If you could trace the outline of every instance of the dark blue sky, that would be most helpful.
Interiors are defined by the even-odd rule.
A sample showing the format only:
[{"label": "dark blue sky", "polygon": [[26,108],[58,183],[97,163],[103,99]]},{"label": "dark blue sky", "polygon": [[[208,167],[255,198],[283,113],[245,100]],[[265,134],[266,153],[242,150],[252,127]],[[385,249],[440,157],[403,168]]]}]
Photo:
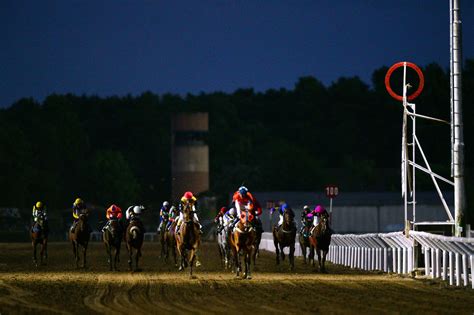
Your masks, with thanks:
[{"label": "dark blue sky", "polygon": [[[250,0],[246,1],[228,0],[165,1],[75,0],[40,1],[2,0],[0,4],[0,31],[2,42],[0,53],[0,106],[7,106],[22,97],[32,97],[40,101],[52,93],[96,94],[102,96],[131,94],[136,95],[148,90],[160,94],[167,92],[180,94],[219,91],[231,92],[240,87],[252,87],[259,91],[281,87],[292,88],[300,76],[313,75],[327,85],[341,77],[358,75],[368,84],[373,70],[382,66],[405,60],[414,62],[421,66],[435,61],[448,68],[449,60],[449,0],[341,0],[313,1]],[[464,56],[474,58],[474,0],[461,0]]]}]

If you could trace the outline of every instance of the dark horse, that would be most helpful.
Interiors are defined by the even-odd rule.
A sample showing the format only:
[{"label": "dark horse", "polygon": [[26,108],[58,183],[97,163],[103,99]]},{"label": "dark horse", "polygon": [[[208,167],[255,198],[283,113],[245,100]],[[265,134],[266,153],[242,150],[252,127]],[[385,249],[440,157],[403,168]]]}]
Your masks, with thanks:
[{"label": "dark horse", "polygon": [[165,262],[167,262],[169,257],[170,250],[173,256],[175,266],[177,267],[177,263],[176,244],[176,220],[171,223],[171,224],[168,230],[165,225],[164,238],[164,242],[165,250],[164,255]]},{"label": "dark horse", "polygon": [[[244,279],[251,279],[251,260],[253,252],[255,248],[254,244],[255,244],[256,233],[255,228],[250,224],[254,219],[254,215],[249,212],[249,208],[241,211],[240,218],[233,231],[230,238],[230,243],[233,253],[236,270],[236,277],[239,277],[242,270],[240,255],[243,255],[244,259],[245,269],[243,276]],[[241,209],[244,209],[244,206],[241,206]]]},{"label": "dark horse", "polygon": [[199,225],[193,221],[193,212],[190,205],[186,205],[183,210],[183,215],[184,219],[180,226],[179,234],[175,235],[176,241],[176,245],[179,254],[181,258],[179,270],[181,271],[185,269],[189,263],[190,269],[190,276],[192,277],[193,270],[193,266],[196,259],[197,252],[200,246],[201,241]]},{"label": "dark horse", "polygon": [[79,266],[79,249],[82,248],[83,252],[83,268],[87,267],[86,266],[86,255],[88,244],[90,237],[91,229],[88,223],[87,218],[87,214],[80,214],[79,219],[75,227],[73,233],[70,229],[69,234],[69,239],[71,240],[73,249],[74,259],[75,257],[76,268],[80,267]]},{"label": "dark horse", "polygon": [[163,216],[163,220],[162,220],[160,229],[159,230],[161,247],[160,258],[167,260],[168,256],[168,244],[165,239],[166,230],[166,226],[168,225],[169,220],[169,216],[168,214]]},{"label": "dark horse", "polygon": [[329,250],[329,246],[331,241],[331,231],[329,227],[329,218],[327,214],[322,214],[320,218],[320,222],[318,224],[313,230],[310,237],[310,245],[311,243],[310,252],[310,259],[312,262],[313,267],[315,267],[314,254],[315,249],[318,257],[319,267],[320,271],[326,273],[325,263],[327,254]]},{"label": "dark horse", "polygon": [[[117,269],[117,264],[120,260],[120,252],[121,244],[123,236],[121,224],[119,220],[114,218],[115,219],[110,219],[108,227],[103,231],[103,239],[106,249],[108,256],[108,261],[110,269],[116,271]],[[112,251],[115,250],[114,257],[112,260]]]},{"label": "dark horse", "polygon": [[33,250],[33,263],[38,267],[37,258],[37,245],[41,243],[40,260],[40,264],[43,265],[43,257],[46,262],[47,258],[47,252],[48,232],[48,228],[46,223],[44,219],[44,215],[39,215],[37,221],[32,225],[31,232],[31,238]]},{"label": "dark horse", "polygon": [[[126,242],[126,246],[128,251],[129,257],[128,261],[129,269],[135,271],[139,271],[138,264],[139,259],[141,256],[141,249],[143,244],[144,236],[144,227],[142,223],[137,217],[131,219],[126,230],[125,238]],[[132,261],[134,255],[135,261],[135,266],[136,267],[132,268]]]},{"label": "dark horse", "polygon": [[310,214],[305,217],[303,222],[304,225],[302,230],[300,234],[299,235],[299,241],[304,263],[305,265],[307,262],[307,257],[309,260],[307,249],[308,248],[310,249],[311,246],[309,238],[310,238],[310,231],[312,226],[313,220],[313,214]]},{"label": "dark horse", "polygon": [[278,265],[280,262],[280,254],[283,261],[285,257],[285,255],[283,250],[285,247],[289,247],[289,256],[290,270],[294,270],[294,258],[295,246],[296,230],[296,226],[294,222],[294,213],[290,210],[286,210],[283,214],[283,224],[279,228],[274,225],[273,232],[273,236],[274,244],[276,252],[276,264]]},{"label": "dark horse", "polygon": [[256,259],[259,255],[259,247],[260,245],[263,232],[262,223],[257,217],[256,220],[256,228],[255,226],[256,235],[254,243],[254,251],[252,257],[253,255],[253,262],[255,266],[256,264]]}]

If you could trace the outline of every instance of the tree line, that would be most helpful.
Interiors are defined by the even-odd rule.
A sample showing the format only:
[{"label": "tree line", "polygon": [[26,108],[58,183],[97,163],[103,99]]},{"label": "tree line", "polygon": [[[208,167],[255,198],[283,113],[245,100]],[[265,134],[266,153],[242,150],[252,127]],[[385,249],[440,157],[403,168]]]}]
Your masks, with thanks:
[{"label": "tree line", "polygon": [[[327,87],[313,76],[300,77],[292,89],[279,88],[256,93],[253,89],[239,89],[232,93],[217,92],[183,96],[170,94],[158,95],[148,91],[138,96],[111,97],[65,94],[48,96],[42,103],[30,98],[21,99],[0,111],[0,194],[1,206],[28,208],[37,200],[44,200],[50,208],[65,209],[78,196],[92,203],[101,205],[142,203],[157,208],[163,200],[169,200],[171,183],[170,118],[174,112],[209,112],[210,181],[211,187],[208,193],[216,196],[225,204],[229,194],[243,182],[253,191],[321,191],[326,183],[337,183],[342,191],[400,191],[400,173],[402,106],[385,92],[384,79],[388,67],[381,67],[373,72],[370,86],[357,77],[341,77]],[[418,113],[450,121],[449,71],[436,64],[429,64],[422,69],[425,76],[425,89],[415,101]],[[417,132],[433,170],[445,176],[450,176],[450,126],[419,120]],[[474,116],[474,59],[467,59],[464,64],[463,83],[463,106],[465,143],[466,185],[469,201],[474,193],[472,179],[474,127],[470,123]],[[433,190],[429,176],[417,176],[417,188]],[[396,71],[391,82],[395,91],[401,94],[401,71]],[[416,74],[409,72],[409,82],[416,88]]]}]

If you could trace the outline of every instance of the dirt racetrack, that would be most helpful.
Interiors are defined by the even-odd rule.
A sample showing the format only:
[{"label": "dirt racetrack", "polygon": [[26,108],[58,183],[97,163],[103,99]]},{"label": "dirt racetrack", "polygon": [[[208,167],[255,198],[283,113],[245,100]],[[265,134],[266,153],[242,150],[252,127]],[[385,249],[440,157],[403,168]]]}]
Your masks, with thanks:
[{"label": "dirt racetrack", "polygon": [[126,247],[122,248],[120,271],[109,273],[103,243],[94,242],[90,244],[87,270],[76,270],[73,265],[71,245],[67,243],[50,243],[48,265],[36,268],[32,265],[30,243],[0,243],[0,314],[35,313],[87,314],[110,313],[123,314],[182,313],[208,314],[217,313],[287,313],[302,314],[306,313],[339,314],[474,314],[474,290],[462,287],[449,287],[445,282],[396,276],[375,272],[361,272],[334,265],[328,264],[328,274],[315,273],[297,257],[295,272],[288,272],[287,260],[279,267],[275,266],[273,253],[263,252],[254,271],[252,280],[239,280],[232,274],[221,270],[216,244],[204,243],[201,254],[202,266],[196,269],[196,279],[190,279],[188,273],[179,272],[170,264],[166,264],[159,259],[159,243],[145,243],[141,264],[142,272],[131,273],[126,270]]}]

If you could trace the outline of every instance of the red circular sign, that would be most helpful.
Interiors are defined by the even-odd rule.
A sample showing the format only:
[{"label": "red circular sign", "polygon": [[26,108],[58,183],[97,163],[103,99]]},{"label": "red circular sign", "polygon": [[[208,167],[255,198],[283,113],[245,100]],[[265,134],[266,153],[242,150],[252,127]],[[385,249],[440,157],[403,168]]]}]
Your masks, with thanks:
[{"label": "red circular sign", "polygon": [[408,100],[412,100],[419,96],[423,89],[424,85],[424,77],[422,72],[420,68],[416,65],[410,62],[398,62],[390,67],[386,74],[385,79],[385,85],[387,90],[392,97],[400,101],[403,101],[403,96],[401,96],[395,93],[392,89],[390,85],[390,78],[393,72],[397,69],[406,65],[406,66],[415,70],[418,75],[420,82],[419,80],[419,85],[417,90],[412,94],[408,96],[407,97]]},{"label": "red circular sign", "polygon": [[339,188],[335,185],[327,185],[325,189],[326,196],[329,198],[334,198],[338,195],[339,191]]}]

